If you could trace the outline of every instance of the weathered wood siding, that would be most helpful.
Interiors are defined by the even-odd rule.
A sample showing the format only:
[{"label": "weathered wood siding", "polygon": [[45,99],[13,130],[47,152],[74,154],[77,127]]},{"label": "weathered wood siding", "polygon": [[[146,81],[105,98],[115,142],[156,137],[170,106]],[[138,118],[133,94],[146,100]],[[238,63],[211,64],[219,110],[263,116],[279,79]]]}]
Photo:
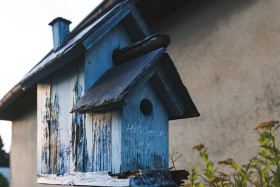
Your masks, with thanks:
[{"label": "weathered wood siding", "polygon": [[122,48],[132,43],[132,42],[122,24],[120,24],[114,28],[99,41],[92,47],[86,52],[85,59],[85,91],[87,91],[104,73],[114,65],[112,60],[112,56],[114,49],[118,48]]},{"label": "weathered wood siding", "polygon": [[[165,108],[151,85],[148,83],[140,89],[123,108],[122,119],[122,171],[131,171],[139,169],[168,169],[168,114]],[[147,99],[151,101],[153,108],[153,112],[149,115],[144,115],[140,109],[140,104],[143,99]]]},{"label": "weathered wood siding", "polygon": [[37,109],[38,141],[38,174],[65,173],[72,171],[81,171],[84,166],[83,162],[85,155],[85,148],[84,135],[85,128],[84,123],[84,116],[79,114],[70,114],[71,109],[78,99],[83,95],[84,89],[84,73],[83,58],[73,60],[76,62],[59,70],[37,85]]},{"label": "weathered wood siding", "polygon": [[[121,128],[120,130],[121,120],[120,112],[112,112],[97,114],[90,113],[86,115],[86,135],[85,139],[87,149],[86,153],[87,157],[86,162],[86,172],[97,171],[107,171],[120,172],[121,162]],[[108,70],[114,66],[112,59],[112,54],[115,49],[124,47],[132,43],[132,42],[122,24],[119,24],[108,33],[85,53],[85,92]]]},{"label": "weathered wood siding", "polygon": [[86,125],[87,131],[86,136],[86,140],[88,144],[87,149],[87,155],[88,153],[86,172],[98,171],[110,171],[119,172],[120,164],[120,153],[121,155],[120,148],[120,137],[119,133],[121,132],[120,128],[121,122],[121,111],[113,111],[115,112],[100,113],[98,114],[94,113],[90,113],[86,115],[87,121]]},{"label": "weathered wood siding", "polygon": [[[39,84],[37,88],[38,90],[38,149],[38,174],[55,174],[60,173],[62,174],[75,171],[81,172],[102,171],[111,171],[115,167],[114,171],[120,172],[121,159],[119,158],[121,149],[120,134],[120,114],[116,112],[111,112],[104,114],[91,114],[83,115],[76,113],[71,114],[70,112],[76,101],[80,99],[84,92],[90,88],[102,75],[102,74],[113,66],[112,55],[114,49],[123,47],[131,43],[130,39],[121,23],[113,29],[85,53],[85,58],[80,58],[73,63],[54,73]],[[115,152],[112,151],[112,145],[117,147]],[[119,129],[113,133],[112,129]]]}]

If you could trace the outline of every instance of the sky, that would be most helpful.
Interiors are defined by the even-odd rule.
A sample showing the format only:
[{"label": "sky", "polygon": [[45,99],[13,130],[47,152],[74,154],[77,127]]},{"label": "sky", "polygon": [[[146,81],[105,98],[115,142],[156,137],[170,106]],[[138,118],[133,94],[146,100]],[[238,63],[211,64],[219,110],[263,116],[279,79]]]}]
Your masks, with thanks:
[{"label": "sky", "polygon": [[[71,20],[70,31],[95,8],[102,0],[23,0],[1,0],[0,3],[0,79],[0,98],[2,99],[5,94],[22,79],[24,75],[44,57],[53,47],[52,34],[51,27],[47,24],[57,17],[62,17]],[[0,134],[5,144],[4,149],[8,152],[10,151],[11,143],[11,122],[0,120]]]}]

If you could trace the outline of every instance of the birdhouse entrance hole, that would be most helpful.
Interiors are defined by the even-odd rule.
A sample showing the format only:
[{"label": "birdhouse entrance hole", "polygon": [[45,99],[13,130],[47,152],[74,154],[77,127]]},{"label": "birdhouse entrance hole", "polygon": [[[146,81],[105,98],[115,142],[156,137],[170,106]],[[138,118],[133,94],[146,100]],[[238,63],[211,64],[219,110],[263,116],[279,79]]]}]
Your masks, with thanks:
[{"label": "birdhouse entrance hole", "polygon": [[141,112],[145,115],[151,115],[153,110],[153,106],[150,100],[147,99],[143,99],[140,104],[140,108]]}]

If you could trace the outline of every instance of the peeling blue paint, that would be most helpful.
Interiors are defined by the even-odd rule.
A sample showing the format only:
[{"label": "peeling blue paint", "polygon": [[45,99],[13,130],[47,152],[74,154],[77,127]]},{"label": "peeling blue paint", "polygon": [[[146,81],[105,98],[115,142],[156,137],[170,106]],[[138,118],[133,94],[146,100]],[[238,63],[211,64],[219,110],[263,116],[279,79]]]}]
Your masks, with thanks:
[{"label": "peeling blue paint", "polygon": [[[131,98],[127,105],[123,106],[122,125],[122,171],[132,171],[140,169],[149,169],[153,170],[168,169],[168,113],[152,87],[148,82],[133,96]],[[140,108],[140,104],[143,99],[147,99],[150,100],[153,106],[152,109],[153,110],[151,114],[147,115],[142,112]]]}]

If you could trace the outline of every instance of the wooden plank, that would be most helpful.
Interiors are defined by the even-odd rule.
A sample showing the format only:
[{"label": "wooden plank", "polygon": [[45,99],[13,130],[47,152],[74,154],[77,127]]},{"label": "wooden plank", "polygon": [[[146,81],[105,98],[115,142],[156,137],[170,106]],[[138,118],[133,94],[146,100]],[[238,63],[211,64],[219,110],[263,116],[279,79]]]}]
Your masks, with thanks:
[{"label": "wooden plank", "polygon": [[70,173],[63,175],[50,175],[52,174],[46,175],[38,175],[38,183],[43,184],[66,185],[70,185],[91,186],[129,186],[129,179],[119,179],[113,178],[107,173],[109,172],[88,172],[86,173],[76,172],[74,173]]},{"label": "wooden plank", "polygon": [[37,161],[37,173],[40,174],[48,173],[49,160],[48,157],[48,142],[49,142],[47,134],[48,134],[47,116],[49,115],[49,112],[47,107],[49,98],[50,98],[50,93],[51,85],[47,83],[37,84],[37,109],[41,108],[41,110],[37,110]]},{"label": "wooden plank", "polygon": [[87,153],[87,158],[86,172],[99,171],[113,171],[116,173],[120,172],[119,168],[121,164],[120,160],[121,150],[120,146],[121,144],[120,130],[121,126],[121,116],[120,111],[111,111],[113,112],[99,113],[90,113],[86,114],[86,131]]},{"label": "wooden plank", "polygon": [[90,113],[86,114],[85,115],[85,125],[86,129],[85,138],[87,143],[86,148],[87,157],[86,158],[86,166],[85,170],[86,172],[90,172],[93,171],[94,151],[94,139],[93,128],[93,124],[91,118],[92,120],[92,114]]},{"label": "wooden plank", "polygon": [[96,81],[109,69],[113,67],[112,55],[114,50],[117,48],[122,48],[132,43],[131,40],[124,29],[122,25],[118,25],[110,31],[99,41],[91,48],[86,52],[85,59],[85,91],[86,91],[93,86]]},{"label": "wooden plank", "polygon": [[85,94],[77,103],[73,108],[72,111],[77,111],[83,113],[88,111],[97,112],[108,109],[110,110],[117,105],[122,104],[126,101],[126,97],[131,95],[130,92],[136,90],[137,87],[142,87],[145,82],[147,82],[159,66],[158,62],[164,53],[166,49],[161,48],[128,62],[114,67],[107,71],[102,76]]},{"label": "wooden plank", "polygon": [[[71,135],[75,137],[74,143],[75,147],[74,146],[74,151],[72,154],[75,158],[76,156],[75,163],[75,167],[74,171],[85,171],[86,165],[86,160],[87,150],[86,152],[87,143],[85,138],[86,134],[85,116],[81,114],[75,113],[73,114],[72,115],[72,128],[75,129],[75,133]],[[78,100],[83,96],[84,92],[84,59],[81,59],[81,64],[83,65],[76,66],[75,77],[75,85],[73,90],[72,91],[73,95],[74,95],[73,99],[73,103],[71,103],[72,108]],[[69,113],[69,108],[68,110],[68,115]]]},{"label": "wooden plank", "polygon": [[121,155],[122,151],[121,144],[121,139],[122,133],[121,135],[122,129],[121,131],[122,125],[122,118],[121,120],[122,114],[122,109],[117,109],[113,112],[112,113],[112,150],[112,172],[115,173],[120,173],[121,171]]},{"label": "wooden plank", "polygon": [[170,38],[168,35],[162,34],[155,34],[148,37],[143,40],[127,46],[123,48],[117,49],[114,50],[112,57],[115,65],[119,65],[128,61],[130,61],[134,59],[144,55],[150,52],[160,48],[167,48],[167,47],[170,43]]},{"label": "wooden plank", "polygon": [[[146,85],[139,89],[128,102],[128,104],[123,106],[122,123],[122,171],[133,171],[139,169],[150,169],[154,170],[167,169],[168,167],[168,143],[168,113],[163,104],[158,97],[154,90],[152,86],[147,83]],[[152,113],[148,115],[143,114],[140,108],[140,104],[143,99],[148,99],[152,104]]]},{"label": "wooden plank", "polygon": [[82,42],[85,48],[88,50],[99,40],[113,28],[128,14],[129,14],[130,10],[128,7],[127,3],[125,4],[123,4],[121,9],[116,12],[105,22],[101,25],[92,33]]},{"label": "wooden plank", "polygon": [[149,36],[150,34],[149,28],[148,27],[142,17],[138,11],[135,7],[133,3],[130,2],[129,4],[130,12],[122,21],[129,35],[133,41],[134,42],[136,42],[141,40]]},{"label": "wooden plank", "polygon": [[[38,164],[38,174],[62,174],[71,172],[76,170],[77,160],[82,160],[82,168],[84,164],[85,150],[84,146],[87,144],[82,141],[81,143],[81,147],[77,146],[78,135],[82,135],[82,137],[78,140],[83,140],[83,133],[83,132],[76,130],[78,126],[84,130],[85,126],[83,121],[84,116],[80,114],[71,114],[70,112],[77,99],[78,99],[83,95],[84,87],[84,83],[83,70],[84,72],[83,58],[73,60],[77,63],[70,64],[66,67],[58,71],[54,74],[45,79],[42,83],[38,84],[38,128]],[[74,136],[74,142],[72,141]]]},{"label": "wooden plank", "polygon": [[163,69],[161,68],[160,67],[152,77],[150,81],[153,86],[157,92],[159,96],[165,105],[166,108],[168,109],[170,117],[177,116],[181,116],[184,114],[185,110],[185,108],[182,101],[177,93],[169,79],[167,77]]},{"label": "wooden plank", "polygon": [[113,115],[112,111],[107,113],[92,113],[91,118],[93,126],[93,128],[92,126],[94,136],[92,137],[94,142],[93,147],[94,152],[93,163],[94,163],[92,167],[94,169],[91,171],[112,171],[112,119]]}]

